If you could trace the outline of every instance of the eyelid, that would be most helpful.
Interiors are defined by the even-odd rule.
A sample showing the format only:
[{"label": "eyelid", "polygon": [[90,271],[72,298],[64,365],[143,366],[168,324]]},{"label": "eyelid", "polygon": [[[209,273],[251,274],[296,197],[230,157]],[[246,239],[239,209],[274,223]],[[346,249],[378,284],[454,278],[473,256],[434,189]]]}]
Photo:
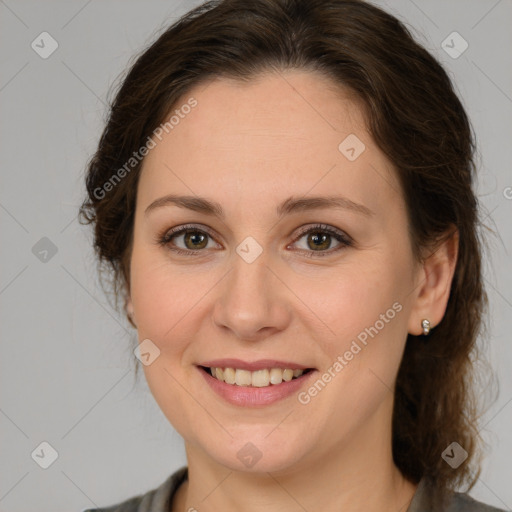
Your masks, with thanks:
[{"label": "eyelid", "polygon": [[[206,233],[213,240],[217,243],[216,236],[210,228],[206,226],[198,224],[183,224],[163,231],[156,236],[156,242],[165,245],[170,242],[171,238],[180,235],[189,230],[191,231],[193,230]],[[193,253],[202,252],[200,251],[187,250],[187,252]]]},{"label": "eyelid", "polygon": [[317,231],[320,232],[325,232],[338,237],[342,239],[346,243],[353,243],[353,239],[347,234],[343,231],[339,229],[329,225],[321,223],[312,223],[314,224],[309,224],[304,227],[299,228],[299,232],[294,239],[292,243],[296,242],[298,240],[308,233]]},{"label": "eyelid", "polygon": [[323,251],[318,251],[303,249],[291,249],[295,252],[298,252],[309,258],[319,258],[326,257],[337,254],[347,247],[352,247],[354,244],[354,240],[345,232],[332,226],[321,223],[314,223],[301,228],[298,234],[287,248],[294,244],[303,237],[309,233],[320,232],[326,233],[333,237],[340,244],[336,247]]}]

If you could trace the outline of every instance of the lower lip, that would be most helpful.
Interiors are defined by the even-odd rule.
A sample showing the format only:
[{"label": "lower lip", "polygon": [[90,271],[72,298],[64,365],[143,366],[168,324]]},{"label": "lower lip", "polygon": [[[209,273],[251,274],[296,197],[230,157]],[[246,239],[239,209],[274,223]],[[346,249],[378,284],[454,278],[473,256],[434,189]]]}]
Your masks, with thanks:
[{"label": "lower lip", "polygon": [[200,367],[198,369],[212,390],[229,403],[236,406],[251,407],[266,406],[288,397],[299,391],[299,390],[316,370],[311,370],[306,374],[287,382],[284,381],[280,384],[263,387],[253,387],[228,384],[213,377],[207,372]]}]

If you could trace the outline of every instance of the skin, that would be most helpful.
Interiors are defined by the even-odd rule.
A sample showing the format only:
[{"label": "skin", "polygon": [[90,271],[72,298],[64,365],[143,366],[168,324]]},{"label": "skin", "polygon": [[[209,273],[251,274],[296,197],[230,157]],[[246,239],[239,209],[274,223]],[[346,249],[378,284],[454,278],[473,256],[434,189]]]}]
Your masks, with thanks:
[{"label": "skin", "polygon": [[[159,358],[143,369],[151,391],[168,420],[185,439],[190,479],[179,489],[171,510],[282,511],[309,510],[394,511],[407,509],[417,485],[406,480],[393,463],[391,451],[392,391],[408,333],[421,334],[421,319],[428,318],[435,327],[444,315],[457,254],[457,239],[453,236],[420,264],[412,254],[404,199],[391,163],[376,146],[366,128],[360,105],[348,94],[314,71],[292,71],[262,74],[246,85],[223,77],[193,88],[177,106],[193,96],[199,104],[146,156],[138,185],[128,306],[138,330],[139,340],[149,339],[161,350]],[[403,307],[306,406],[298,402],[296,394],[265,407],[245,408],[228,404],[208,387],[196,366],[207,360],[230,357],[250,361],[269,358],[293,361],[318,370],[317,376],[328,369],[364,329],[375,324],[397,302]],[[287,198],[340,195],[371,210],[369,216],[349,209],[326,208],[295,212],[278,218],[275,208]],[[174,227],[191,223],[211,230],[213,236],[199,255],[178,255],[170,249],[173,243],[184,251],[194,245],[179,234],[166,247],[157,243],[158,235]],[[144,212],[153,201],[168,194],[200,196],[221,204],[226,218],[169,205]],[[300,227],[323,223],[350,235],[354,245],[344,247],[333,237],[320,257],[306,234],[297,240]],[[236,253],[237,246],[250,235],[262,246],[263,253],[250,265]],[[355,134],[367,147],[352,163],[337,148],[349,134]],[[237,457],[237,453],[249,440],[263,454],[260,460],[249,469]]]}]

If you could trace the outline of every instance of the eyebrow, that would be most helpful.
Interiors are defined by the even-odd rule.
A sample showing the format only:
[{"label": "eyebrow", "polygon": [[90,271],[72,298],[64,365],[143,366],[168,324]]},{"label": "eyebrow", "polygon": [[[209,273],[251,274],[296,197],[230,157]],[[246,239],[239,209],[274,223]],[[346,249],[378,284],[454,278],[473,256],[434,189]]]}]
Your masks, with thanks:
[{"label": "eyebrow", "polygon": [[[279,218],[296,212],[327,208],[342,209],[369,216],[375,215],[373,211],[361,204],[354,202],[347,198],[340,196],[314,196],[316,197],[298,198],[290,197],[277,207],[276,212]],[[157,199],[150,204],[146,209],[144,215],[146,215],[158,208],[171,205],[177,206],[181,208],[192,210],[207,215],[216,216],[225,220],[225,214],[221,205],[217,202],[196,196],[180,196],[170,194]]]}]

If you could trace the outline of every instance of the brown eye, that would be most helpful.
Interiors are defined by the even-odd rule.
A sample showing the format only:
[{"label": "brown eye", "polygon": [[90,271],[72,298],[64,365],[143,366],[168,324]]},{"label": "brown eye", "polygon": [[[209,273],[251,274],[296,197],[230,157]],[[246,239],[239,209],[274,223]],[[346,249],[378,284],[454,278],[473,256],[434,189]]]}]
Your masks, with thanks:
[{"label": "brown eye", "polygon": [[308,248],[315,250],[329,249],[331,244],[331,234],[318,234],[322,232],[312,232],[307,235],[307,240]]},{"label": "brown eye", "polygon": [[352,239],[345,233],[327,225],[322,224],[310,227],[303,230],[295,240],[294,245],[298,246],[297,250],[301,252],[306,256],[311,257],[331,255],[339,251],[352,245],[353,243]]},{"label": "brown eye", "polygon": [[208,242],[208,235],[203,233],[199,231],[194,230],[192,231],[186,231],[184,234],[184,243],[187,249],[193,250],[202,249],[206,247]]},{"label": "brown eye", "polygon": [[193,255],[210,248],[218,248],[222,246],[215,242],[213,236],[204,230],[199,229],[192,225],[186,225],[177,227],[167,231],[158,238],[158,243],[163,246],[179,254],[188,255]]}]

